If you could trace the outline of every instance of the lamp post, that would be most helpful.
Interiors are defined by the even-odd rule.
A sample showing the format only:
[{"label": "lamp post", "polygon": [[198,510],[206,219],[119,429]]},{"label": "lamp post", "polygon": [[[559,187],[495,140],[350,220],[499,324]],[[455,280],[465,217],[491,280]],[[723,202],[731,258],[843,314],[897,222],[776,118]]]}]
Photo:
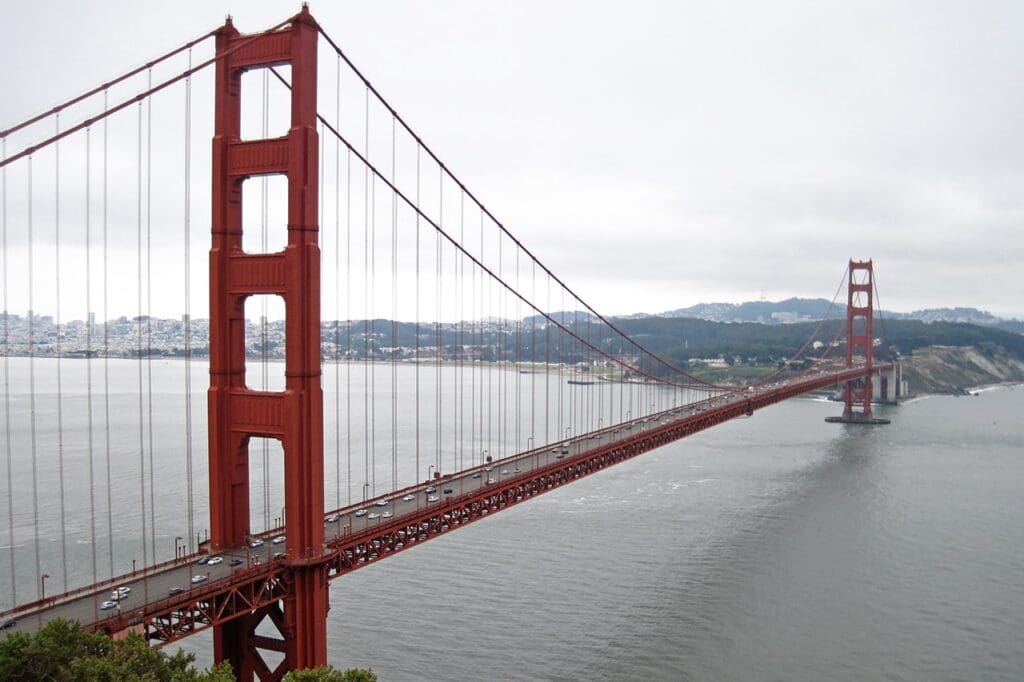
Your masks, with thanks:
[{"label": "lamp post", "polygon": [[533,440],[534,440],[533,436],[531,436],[527,438],[527,450],[532,450],[533,448]]},{"label": "lamp post", "polygon": [[363,487],[363,502],[365,503],[367,499],[368,494],[369,484],[368,482],[364,482]]},{"label": "lamp post", "polygon": [[184,539],[180,536],[175,536],[174,540],[175,546],[175,559],[179,559],[179,542]]},{"label": "lamp post", "polygon": [[430,464],[428,467],[428,481],[431,480],[432,476],[432,471],[435,466],[434,464]]},{"label": "lamp post", "polygon": [[50,575],[45,573],[41,575],[41,592],[40,597],[41,599],[45,598],[45,583],[48,578],[50,578]]}]

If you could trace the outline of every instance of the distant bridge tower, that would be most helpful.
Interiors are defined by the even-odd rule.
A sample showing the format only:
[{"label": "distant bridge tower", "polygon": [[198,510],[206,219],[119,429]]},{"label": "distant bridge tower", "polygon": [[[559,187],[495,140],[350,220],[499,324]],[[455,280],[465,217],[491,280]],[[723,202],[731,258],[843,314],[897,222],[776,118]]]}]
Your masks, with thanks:
[{"label": "distant bridge tower", "polygon": [[866,373],[863,377],[846,381],[843,390],[845,406],[842,416],[826,418],[831,422],[875,424],[890,423],[885,419],[873,418],[871,405],[873,394],[872,375],[870,371],[874,365],[873,352],[873,298],[874,294],[873,265],[870,259],[866,261],[849,261],[848,284],[846,358],[846,369],[854,369],[854,358],[859,355],[863,357]]},{"label": "distant bridge tower", "polygon": [[[283,445],[287,548],[284,599],[213,628],[215,660],[229,660],[239,680],[277,680],[289,669],[326,665],[327,568],[324,563],[323,425],[320,353],[320,285],[318,237],[317,24],[305,6],[288,27],[266,34],[241,36],[229,19],[216,35],[215,126],[213,148],[212,242],[210,254],[210,362],[209,417],[210,551],[244,546],[250,533],[249,442],[253,437],[277,438]],[[285,391],[255,391],[246,387],[244,303],[248,296],[269,294],[283,297],[286,315]],[[287,134],[279,138],[241,141],[241,76],[247,69],[291,66],[291,125]],[[245,253],[242,247],[242,193],[244,179],[270,174],[287,177],[288,235],[286,248],[276,253]],[[259,650],[284,655],[273,670]],[[262,622],[275,626],[280,638],[255,632]]]}]

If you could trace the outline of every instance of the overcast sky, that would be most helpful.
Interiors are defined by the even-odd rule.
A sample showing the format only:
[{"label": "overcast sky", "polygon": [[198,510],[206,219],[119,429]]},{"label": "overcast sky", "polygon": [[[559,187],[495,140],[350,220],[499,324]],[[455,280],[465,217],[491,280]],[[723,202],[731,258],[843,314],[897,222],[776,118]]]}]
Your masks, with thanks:
[{"label": "overcast sky", "polygon": [[[1005,316],[1024,316],[1024,47],[1024,2],[994,2],[514,2],[346,3],[312,2],[311,12],[380,90],[490,209],[542,260],[603,313],[658,312],[701,302],[831,296],[849,258],[874,259],[882,306],[899,311],[941,306],[974,306]],[[4,64],[0,74],[0,128],[21,120],[220,24],[229,11],[242,32],[263,29],[298,11],[298,3],[206,0],[175,2],[60,2],[5,3]]]}]

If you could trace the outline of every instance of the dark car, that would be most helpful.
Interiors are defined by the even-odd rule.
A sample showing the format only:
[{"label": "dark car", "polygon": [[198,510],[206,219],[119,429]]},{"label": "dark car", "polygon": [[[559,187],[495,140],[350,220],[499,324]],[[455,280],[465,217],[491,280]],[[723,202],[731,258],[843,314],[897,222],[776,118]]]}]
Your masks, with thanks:
[{"label": "dark car", "polygon": [[8,629],[12,627],[17,623],[16,619],[11,618],[0,623],[0,630],[4,630]]},{"label": "dark car", "polygon": [[239,558],[235,558],[231,559],[229,563],[230,566],[237,566],[242,564],[243,560]]},{"label": "dark car", "polygon": [[181,587],[174,587],[169,590],[168,595],[170,596],[174,596],[180,594],[184,592],[184,589]]},{"label": "dark car", "polygon": [[453,489],[451,488],[445,488],[443,491],[445,495],[451,494],[453,493]]}]

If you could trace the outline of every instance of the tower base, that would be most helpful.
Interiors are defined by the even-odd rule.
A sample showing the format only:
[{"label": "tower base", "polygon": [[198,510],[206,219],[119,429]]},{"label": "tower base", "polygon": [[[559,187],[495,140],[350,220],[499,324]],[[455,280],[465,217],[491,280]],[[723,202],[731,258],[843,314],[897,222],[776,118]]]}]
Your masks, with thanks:
[{"label": "tower base", "polygon": [[826,417],[825,421],[829,423],[859,424],[864,425],[880,425],[891,424],[889,419],[875,417],[858,413],[852,413],[839,416]]}]

